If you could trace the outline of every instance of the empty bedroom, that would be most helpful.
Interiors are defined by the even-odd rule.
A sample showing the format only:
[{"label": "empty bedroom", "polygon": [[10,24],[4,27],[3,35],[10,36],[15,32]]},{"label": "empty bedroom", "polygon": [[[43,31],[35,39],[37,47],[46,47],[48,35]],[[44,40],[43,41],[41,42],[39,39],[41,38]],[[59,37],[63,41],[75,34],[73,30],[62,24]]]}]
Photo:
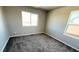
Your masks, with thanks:
[{"label": "empty bedroom", "polygon": [[79,7],[77,6],[0,6],[0,52],[78,52],[79,50]]}]

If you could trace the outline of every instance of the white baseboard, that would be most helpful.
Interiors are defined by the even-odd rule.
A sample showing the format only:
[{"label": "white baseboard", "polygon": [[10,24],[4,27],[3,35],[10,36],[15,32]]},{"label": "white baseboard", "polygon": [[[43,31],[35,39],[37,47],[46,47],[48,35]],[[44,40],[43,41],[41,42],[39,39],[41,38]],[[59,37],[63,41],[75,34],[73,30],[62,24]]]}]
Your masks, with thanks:
[{"label": "white baseboard", "polygon": [[51,34],[45,33],[47,35],[53,38],[54,38],[59,41],[67,45],[68,46],[69,46],[74,49],[78,51],[79,51],[79,49],[74,47],[67,43],[61,40],[56,38],[56,37],[49,35]]},{"label": "white baseboard", "polygon": [[9,36],[3,47],[0,52],[4,52],[3,51],[7,44],[10,38],[10,36]]},{"label": "white baseboard", "polygon": [[40,33],[35,33],[25,34],[15,35],[9,36],[12,37],[23,36],[35,34],[40,34],[45,32],[38,32]]}]

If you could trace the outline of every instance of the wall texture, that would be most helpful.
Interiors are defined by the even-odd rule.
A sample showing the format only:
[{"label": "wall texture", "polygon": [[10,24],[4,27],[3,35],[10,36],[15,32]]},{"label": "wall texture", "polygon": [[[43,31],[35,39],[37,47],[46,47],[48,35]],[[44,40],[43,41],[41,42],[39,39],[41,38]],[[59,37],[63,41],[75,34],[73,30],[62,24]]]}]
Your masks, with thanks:
[{"label": "wall texture", "polygon": [[63,7],[55,10],[53,10],[48,13],[47,24],[46,29],[46,33],[51,36],[64,43],[72,47],[73,48],[77,49],[79,52],[79,40],[68,36],[64,35],[64,31],[68,20],[68,18],[70,14],[70,12],[74,11],[75,9],[75,11],[78,10],[79,10],[79,7]]},{"label": "wall texture", "polygon": [[[8,23],[10,34],[11,36],[15,36],[26,35],[30,34],[43,33],[44,32],[45,20],[45,15],[46,13],[45,12],[41,10],[37,10],[32,8],[26,7],[6,7],[4,8],[6,17],[7,21],[8,19]],[[24,11],[28,11],[36,13],[40,14],[39,15],[38,26],[30,26],[26,27],[28,26],[24,27],[22,25],[22,16],[21,12]]]},{"label": "wall texture", "polygon": [[7,42],[9,38],[9,35],[7,25],[5,18],[4,11],[3,13],[3,9],[4,8],[0,7],[0,51],[4,51],[2,50],[4,49]]}]

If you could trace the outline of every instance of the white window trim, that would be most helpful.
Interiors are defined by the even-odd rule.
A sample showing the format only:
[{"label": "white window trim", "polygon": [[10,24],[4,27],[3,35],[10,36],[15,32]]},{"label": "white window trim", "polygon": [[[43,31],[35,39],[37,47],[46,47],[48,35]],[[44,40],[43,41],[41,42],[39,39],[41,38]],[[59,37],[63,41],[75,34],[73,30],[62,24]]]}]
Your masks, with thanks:
[{"label": "white window trim", "polygon": [[[72,12],[70,12],[67,23],[64,31],[64,35],[68,36],[72,38],[78,39],[79,41],[79,37],[77,36],[66,33],[66,31],[68,27],[69,23],[71,20],[70,19]],[[79,11],[79,10],[78,9],[78,11]]]},{"label": "white window trim", "polygon": [[[40,14],[31,12],[25,11],[29,13],[30,13],[30,25],[29,23],[30,28],[32,26],[38,26],[39,15]],[[31,15],[33,14],[37,14],[38,15],[37,24],[38,25],[32,25],[32,21],[31,20],[32,20]],[[25,27],[24,24],[23,26]],[[28,25],[26,25],[27,26],[28,28]],[[23,21],[22,20],[22,22],[23,22]]]}]

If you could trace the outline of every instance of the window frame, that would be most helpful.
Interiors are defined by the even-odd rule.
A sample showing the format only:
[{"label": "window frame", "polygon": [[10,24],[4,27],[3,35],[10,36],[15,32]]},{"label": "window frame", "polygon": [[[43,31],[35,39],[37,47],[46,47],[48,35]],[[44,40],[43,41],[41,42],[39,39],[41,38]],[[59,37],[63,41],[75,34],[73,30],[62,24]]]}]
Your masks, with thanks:
[{"label": "window frame", "polygon": [[[30,17],[29,15],[30,19],[29,23],[30,21],[30,23],[26,25],[23,25],[23,15],[22,18],[22,26],[26,27],[31,26],[38,26],[39,16],[39,14],[37,13],[32,12],[28,11],[21,11],[24,12],[30,13]],[[32,20],[32,14],[36,14],[37,16],[37,20],[36,23],[37,21],[36,25],[31,24],[33,23]],[[22,13],[21,12],[21,14],[22,14]],[[27,16],[26,15],[26,17],[27,17]]]},{"label": "window frame", "polygon": [[71,21],[70,18],[73,12],[78,11],[79,11],[79,10],[74,10],[76,11],[71,11],[69,14],[68,19],[66,25],[64,32],[64,36],[65,35],[69,37],[74,38],[79,40],[79,36],[77,36],[66,33],[67,29],[69,25],[69,24],[72,25],[74,24],[70,24],[69,22]]}]

